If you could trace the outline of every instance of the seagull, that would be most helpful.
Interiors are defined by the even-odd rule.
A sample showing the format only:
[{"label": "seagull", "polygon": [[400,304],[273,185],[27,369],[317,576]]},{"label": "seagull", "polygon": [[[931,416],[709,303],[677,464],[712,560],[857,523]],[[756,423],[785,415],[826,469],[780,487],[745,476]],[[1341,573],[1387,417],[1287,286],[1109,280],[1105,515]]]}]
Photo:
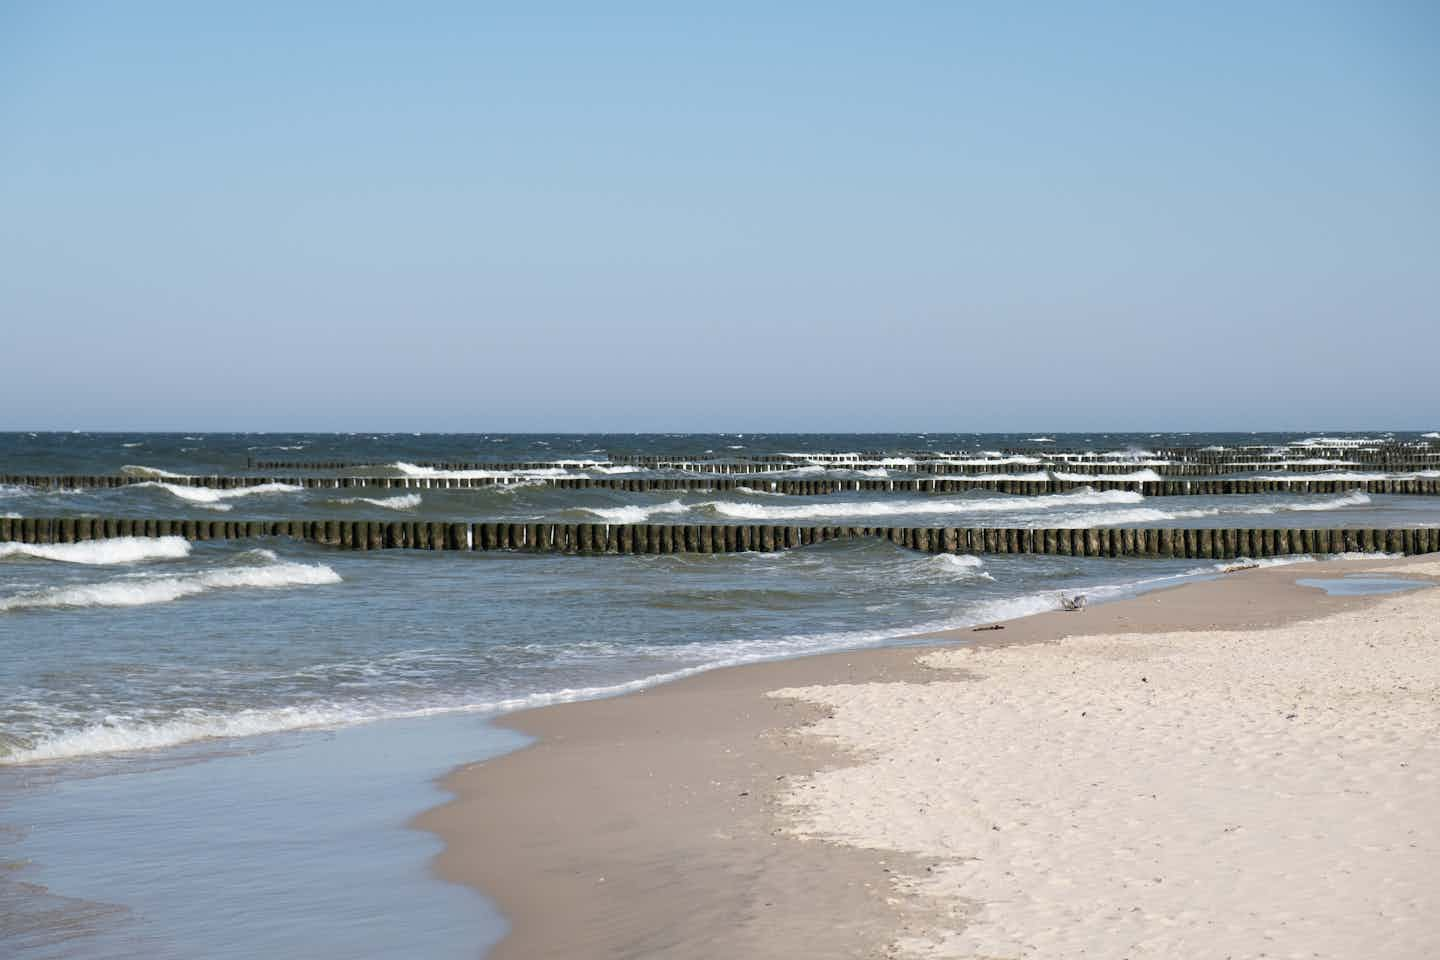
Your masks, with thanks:
[{"label": "seagull", "polygon": [[1072,612],[1079,611],[1083,611],[1086,605],[1087,599],[1084,594],[1077,594],[1072,597],[1068,597],[1062,592],[1059,599],[1063,610]]}]

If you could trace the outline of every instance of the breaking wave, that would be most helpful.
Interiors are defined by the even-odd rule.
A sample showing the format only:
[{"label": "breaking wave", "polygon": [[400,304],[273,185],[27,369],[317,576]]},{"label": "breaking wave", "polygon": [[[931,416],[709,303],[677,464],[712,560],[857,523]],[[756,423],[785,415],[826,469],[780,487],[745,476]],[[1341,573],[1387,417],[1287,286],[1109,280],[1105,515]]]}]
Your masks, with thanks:
[{"label": "breaking wave", "polygon": [[1286,512],[1325,512],[1370,504],[1370,496],[1358,491],[1343,496],[1312,502],[1296,502],[1262,505],[1227,504],[1215,507],[1177,510],[1167,510],[1147,507],[1106,512],[1094,511],[1057,519],[1053,524],[1058,527],[1085,528],[1100,526],[1155,523],[1225,515],[1238,516],[1252,515],[1260,516]]},{"label": "breaking wave", "polygon": [[630,505],[610,508],[581,508],[586,512],[596,516],[606,523],[625,524],[646,523],[652,516],[684,514],[689,508],[677,500],[662,504],[653,506]]},{"label": "breaking wave", "polygon": [[926,564],[930,571],[943,577],[964,579],[977,578],[993,580],[993,576],[984,569],[984,562],[981,557],[969,554],[938,554],[921,561]]},{"label": "breaking wave", "polygon": [[152,487],[162,489],[180,499],[197,504],[205,508],[220,511],[232,510],[232,505],[223,501],[247,496],[302,491],[303,487],[296,485],[273,483],[266,483],[253,486],[229,489],[219,489],[172,484],[156,481],[151,481],[134,485],[138,487]]},{"label": "breaking wave", "polygon": [[403,476],[424,479],[481,479],[565,477],[571,475],[571,471],[563,467],[541,468],[517,471],[512,470],[470,469],[464,470],[451,470],[417,465],[409,462],[399,461],[388,466],[400,472]]},{"label": "breaking wave", "polygon": [[345,505],[366,504],[393,510],[409,510],[418,507],[423,502],[420,494],[406,494],[379,498],[361,497],[334,498],[331,502]]},{"label": "breaking wave", "polygon": [[187,557],[191,552],[191,544],[182,537],[168,536],[159,538],[125,537],[65,544],[44,544],[0,543],[0,559],[8,557],[23,557],[87,565],[107,565],[133,563],[153,559],[175,559]]},{"label": "breaking wave", "polygon": [[168,602],[217,590],[244,588],[268,588],[341,583],[341,577],[327,565],[278,562],[264,566],[225,568],[183,575],[160,577],[125,577],[94,584],[71,585],[24,593],[0,599],[0,612],[37,609],[141,606]]},{"label": "breaking wave", "polygon": [[123,475],[139,477],[181,479],[188,478],[188,474],[177,473],[154,467],[142,465],[123,465],[120,471]]},{"label": "breaking wave", "polygon": [[1123,474],[1113,474],[1107,475],[1063,472],[1057,471],[1053,474],[1056,479],[1074,482],[1109,481],[1137,482],[1146,481],[1159,481],[1163,479],[1154,469],[1144,469]]},{"label": "breaking wave", "polygon": [[798,520],[827,517],[842,518],[867,518],[917,515],[1038,512],[1076,506],[1139,503],[1144,499],[1141,494],[1130,491],[1103,491],[1083,490],[1068,494],[997,497],[981,499],[921,499],[901,501],[847,501],[793,505],[748,504],[725,501],[712,501],[701,505],[726,518],[757,520]]},{"label": "breaking wave", "polygon": [[1328,511],[1353,506],[1363,506],[1372,502],[1370,497],[1363,492],[1355,491],[1343,496],[1311,503],[1287,504],[1280,508],[1285,510],[1304,511]]}]

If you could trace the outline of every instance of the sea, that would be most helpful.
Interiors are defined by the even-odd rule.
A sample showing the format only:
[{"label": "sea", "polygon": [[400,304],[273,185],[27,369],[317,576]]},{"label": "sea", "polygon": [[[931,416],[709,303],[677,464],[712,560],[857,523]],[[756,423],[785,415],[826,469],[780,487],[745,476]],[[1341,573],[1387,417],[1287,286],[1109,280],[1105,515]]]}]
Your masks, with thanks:
[{"label": "sea", "polygon": [[[39,546],[0,543],[0,956],[19,958],[479,958],[504,935],[507,923],[484,893],[442,883],[430,871],[439,840],[409,826],[413,816],[446,800],[436,781],[451,769],[523,747],[526,739],[495,722],[516,709],[623,693],[725,665],[908,642],[917,634],[1054,609],[1060,591],[1083,591],[1092,604],[1218,574],[1204,561],[1053,556],[924,556],[878,540],[835,541],[778,553],[648,556],[576,556],[500,552],[346,551],[274,537],[232,542],[142,538]],[[296,518],[1039,527],[1154,526],[1387,527],[1440,525],[1440,498],[1357,493],[1145,498],[1137,492],[1080,489],[1059,495],[843,493],[811,497],[763,493],[763,485],[719,492],[558,489],[539,481],[553,476],[685,476],[616,462],[628,455],[737,458],[789,454],[770,477],[908,477],[917,455],[986,459],[994,476],[1034,477],[1052,469],[1083,480],[1084,466],[1047,461],[1047,450],[1085,449],[1131,467],[1130,479],[1150,479],[1167,446],[1264,449],[1263,462],[1234,476],[1279,476],[1283,462],[1309,462],[1318,446],[1432,440],[1420,434],[626,434],[604,435],[0,433],[0,475],[128,474],[145,482],[101,490],[0,486],[0,515],[260,519]],[[193,474],[292,475],[251,465],[265,461],[366,463],[370,476],[446,476],[454,471],[425,464],[467,463],[470,477],[501,473],[510,484],[466,489],[305,488],[287,484],[216,490],[166,482]],[[1303,479],[1384,477],[1385,470],[1339,460]],[[862,469],[807,455],[866,450]],[[484,464],[540,463],[518,474]]]}]

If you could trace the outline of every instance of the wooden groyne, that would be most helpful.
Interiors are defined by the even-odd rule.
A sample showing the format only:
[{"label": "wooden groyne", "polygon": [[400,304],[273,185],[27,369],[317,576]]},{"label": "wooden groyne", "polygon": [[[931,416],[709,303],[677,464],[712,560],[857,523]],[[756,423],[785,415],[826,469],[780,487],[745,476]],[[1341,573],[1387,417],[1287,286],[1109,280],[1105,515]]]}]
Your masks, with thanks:
[{"label": "wooden groyne", "polygon": [[1358,491],[1373,494],[1440,495],[1440,478],[1382,479],[1373,480],[1232,478],[1195,480],[1067,480],[1061,479],[1025,480],[964,477],[893,479],[738,479],[726,477],[374,477],[304,477],[200,476],[153,478],[118,474],[110,475],[0,475],[0,484],[21,485],[46,490],[103,489],[158,483],[176,486],[229,489],[276,485],[313,489],[472,489],[501,486],[542,485],[560,489],[602,489],[630,492],[759,492],[803,496],[818,496],[849,492],[919,494],[951,494],[977,490],[1014,495],[1064,494],[1081,490],[1138,492],[1145,496],[1200,496],[1272,494],[1330,494]]},{"label": "wooden groyne", "polygon": [[985,554],[1037,554],[1100,557],[1226,559],[1351,552],[1416,554],[1440,551],[1440,528],[1027,528],[887,527],[689,524],[529,523],[355,520],[290,520],[272,521],[124,518],[25,517],[0,519],[0,541],[40,544],[71,543],[110,538],[178,536],[193,541],[285,537],[345,549],[363,551],[393,549],[554,552],[572,554],[701,554],[782,550],[830,541],[872,537],[924,553]]},{"label": "wooden groyne", "polygon": [[[974,450],[836,450],[777,453],[711,452],[648,454],[609,450],[587,457],[515,461],[414,461],[414,465],[440,471],[493,471],[502,472],[629,467],[639,470],[726,475],[753,475],[814,466],[832,469],[887,469],[923,475],[973,475],[1009,469],[1078,470],[1098,474],[1118,474],[1144,468],[1166,477],[1211,476],[1259,472],[1311,473],[1348,467],[1410,472],[1440,468],[1440,442],[1432,439],[1377,439],[1360,442],[1341,438],[1302,444],[1247,443],[1224,446],[1164,446],[1126,451],[1106,451],[1044,443],[1027,443],[979,453]],[[394,469],[395,462],[340,460],[259,460],[250,458],[247,470],[298,472]]]},{"label": "wooden groyne", "polygon": [[[1305,474],[1344,470],[1414,473],[1440,469],[1440,453],[1428,458],[1414,455],[1406,459],[1312,462],[1254,459],[1239,459],[1190,462],[1117,462],[1113,459],[1091,460],[1045,457],[1036,462],[955,462],[919,460],[905,464],[868,461],[814,463],[809,461],[735,462],[684,460],[659,460],[645,465],[625,464],[640,470],[723,476],[755,476],[820,465],[829,470],[857,470],[881,468],[898,473],[934,476],[981,476],[994,473],[1053,472],[1078,472],[1096,475],[1124,475],[1146,470],[1163,477],[1215,477],[1259,473]],[[550,462],[428,463],[416,465],[442,472],[482,472],[505,473],[564,469],[580,471],[597,469],[595,465]],[[250,469],[300,472],[393,469],[381,464],[271,461],[254,462]]]}]

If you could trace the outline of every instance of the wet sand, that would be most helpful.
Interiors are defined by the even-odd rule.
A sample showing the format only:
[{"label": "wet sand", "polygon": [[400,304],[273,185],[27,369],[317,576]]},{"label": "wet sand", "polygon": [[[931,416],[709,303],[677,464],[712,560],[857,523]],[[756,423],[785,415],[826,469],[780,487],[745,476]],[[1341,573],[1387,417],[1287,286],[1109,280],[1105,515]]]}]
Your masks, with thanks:
[{"label": "wet sand", "polygon": [[[859,651],[718,670],[620,698],[547,707],[510,715],[504,724],[539,738],[527,749],[457,771],[444,781],[456,799],[417,820],[447,843],[435,866],[443,877],[475,886],[497,900],[514,928],[493,954],[496,958],[818,956],[832,957],[967,956],[964,931],[981,910],[954,877],[963,852],[931,836],[919,840],[894,826],[913,822],[915,807],[944,797],[952,780],[926,780],[909,767],[876,765],[902,753],[886,736],[909,742],[934,725],[923,711],[946,711],[957,688],[955,665],[934,656],[959,644],[999,650],[1075,637],[1254,631],[1380,608],[1394,597],[1338,597],[1294,584],[1295,579],[1388,568],[1422,579],[1440,574],[1440,561],[1409,558],[1391,561],[1339,561],[1247,570],[1073,613],[1048,613],[1008,622],[1001,631],[959,631],[917,639],[914,646]],[[890,709],[897,697],[913,699],[917,710]],[[965,761],[965,745],[956,741],[948,760]],[[997,726],[987,731],[993,740],[1010,735]],[[863,693],[887,694],[865,707]],[[1051,651],[1036,647],[1021,658],[1040,657]],[[910,696],[934,684],[933,698]]]}]

